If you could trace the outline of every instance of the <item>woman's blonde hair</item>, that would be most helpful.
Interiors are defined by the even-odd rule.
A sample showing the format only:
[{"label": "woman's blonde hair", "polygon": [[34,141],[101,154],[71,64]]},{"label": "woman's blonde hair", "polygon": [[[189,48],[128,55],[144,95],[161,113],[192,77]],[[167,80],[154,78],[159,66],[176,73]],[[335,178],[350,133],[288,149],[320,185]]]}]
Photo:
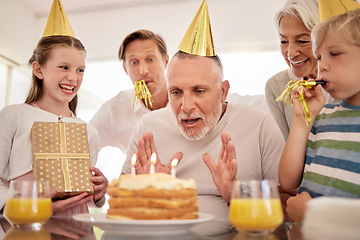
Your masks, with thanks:
[{"label": "woman's blonde hair", "polygon": [[[84,51],[86,53],[85,47],[83,45],[79,40],[73,37],[69,36],[53,35],[55,36],[50,36],[41,38],[38,43],[34,51],[32,56],[28,62],[30,65],[35,61],[39,63],[42,67],[46,63],[51,55],[52,51],[58,46],[67,47],[72,47],[80,51]],[[41,80],[32,73],[32,84],[25,102],[29,104],[38,100],[43,96],[43,85]],[[77,93],[69,103],[69,107],[72,112],[76,115],[76,109],[78,101]]]},{"label": "woman's blonde hair", "polygon": [[331,31],[338,34],[341,34],[347,42],[356,45],[360,47],[360,9],[350,11],[343,14],[332,17],[321,22],[315,26],[312,32],[312,43],[313,51],[316,52],[322,44],[327,32]]}]

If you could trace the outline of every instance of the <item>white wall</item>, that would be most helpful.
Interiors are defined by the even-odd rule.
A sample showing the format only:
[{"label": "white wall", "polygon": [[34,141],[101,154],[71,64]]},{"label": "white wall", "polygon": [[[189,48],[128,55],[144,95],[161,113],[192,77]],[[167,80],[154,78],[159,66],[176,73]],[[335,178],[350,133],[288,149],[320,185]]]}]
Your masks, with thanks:
[{"label": "white wall", "polygon": [[38,28],[36,19],[34,15],[30,12],[22,5],[18,1],[10,0],[0,0],[0,55],[1,55],[16,62],[21,64],[25,64],[30,57],[34,48],[36,43],[39,39],[36,34]]},{"label": "white wall", "polygon": [[[62,1],[75,34],[84,44],[88,51],[88,62],[100,60],[116,60],[118,48],[123,38],[129,33],[138,29],[145,28],[161,34],[165,37],[171,55],[175,52],[183,36],[200,6],[202,1],[190,0],[158,4],[111,9],[102,9],[98,11],[78,12],[67,11],[66,0]],[[259,51],[271,51],[278,50],[278,38],[273,23],[274,14],[283,4],[286,0],[208,0],[208,5],[216,51],[219,53]],[[21,59],[21,64],[29,58],[36,43],[40,38],[47,21],[48,14],[36,18],[21,5],[19,0],[0,0],[0,54],[5,54],[12,58]],[[52,0],[48,0],[49,10],[50,10]]]},{"label": "white wall", "polygon": [[[201,1],[185,1],[185,2],[156,5],[151,5],[110,10],[99,12],[93,12],[78,14],[69,14],[76,35],[83,41],[89,52],[88,56],[90,61],[97,59],[117,59],[118,48],[123,38],[129,33],[135,30],[143,28],[150,29],[161,34],[165,37],[169,49],[170,55],[176,51],[178,45],[196,13],[200,5]],[[220,53],[224,52],[255,51],[269,51],[278,49],[278,38],[273,25],[273,16],[276,10],[280,8],[282,1],[273,1],[272,9],[261,9],[261,2],[270,0],[245,1],[247,2],[248,11],[238,9],[243,7],[243,0],[210,0],[208,3],[213,35],[216,51]],[[82,21],[87,18],[89,21]],[[106,45],[105,49],[102,45]]]}]

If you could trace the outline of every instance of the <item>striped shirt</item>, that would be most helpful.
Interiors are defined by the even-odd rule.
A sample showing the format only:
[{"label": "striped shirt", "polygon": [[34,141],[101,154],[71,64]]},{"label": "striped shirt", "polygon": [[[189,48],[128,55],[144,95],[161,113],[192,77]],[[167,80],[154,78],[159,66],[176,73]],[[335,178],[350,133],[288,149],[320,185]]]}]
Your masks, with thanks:
[{"label": "striped shirt", "polygon": [[304,171],[303,180],[300,186],[299,193],[306,191],[313,197],[326,196],[332,196],[354,198],[360,198],[360,106],[350,105],[341,100],[341,103],[325,105],[322,110],[316,118],[307,142],[305,166]]}]

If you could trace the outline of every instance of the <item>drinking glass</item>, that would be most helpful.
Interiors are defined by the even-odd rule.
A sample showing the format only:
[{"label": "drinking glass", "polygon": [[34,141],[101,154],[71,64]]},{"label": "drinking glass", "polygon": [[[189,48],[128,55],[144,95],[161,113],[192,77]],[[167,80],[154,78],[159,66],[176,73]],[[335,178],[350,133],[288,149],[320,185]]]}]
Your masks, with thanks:
[{"label": "drinking glass", "polygon": [[33,229],[40,228],[42,224],[46,222],[52,215],[52,204],[50,196],[50,190],[49,183],[44,181],[19,181],[15,180],[10,182],[8,198],[4,210],[4,215],[7,220],[12,224],[14,228],[29,228]]},{"label": "drinking glass", "polygon": [[241,181],[237,180],[233,183],[231,196],[229,216],[229,220],[238,231],[241,234],[248,237],[267,237],[279,226],[280,226],[283,220],[283,216],[282,207],[277,186],[278,185],[276,181],[264,180],[257,180]]}]

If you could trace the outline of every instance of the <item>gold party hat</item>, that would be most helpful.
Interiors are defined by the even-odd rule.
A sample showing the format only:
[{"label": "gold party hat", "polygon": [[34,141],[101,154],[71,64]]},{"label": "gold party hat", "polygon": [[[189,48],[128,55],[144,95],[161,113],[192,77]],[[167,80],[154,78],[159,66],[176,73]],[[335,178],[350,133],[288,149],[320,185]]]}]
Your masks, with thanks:
[{"label": "gold party hat", "polygon": [[212,35],[210,21],[207,4],[207,0],[204,0],[193,20],[187,31],[184,36],[178,48],[180,50],[184,52],[196,55],[205,56],[214,56],[215,52]]},{"label": "gold party hat", "polygon": [[73,32],[66,14],[62,4],[60,0],[53,0],[52,6],[49,15],[48,19],[43,35],[43,37],[51,36],[56,35],[62,35],[75,37]]},{"label": "gold party hat", "polygon": [[342,14],[348,11],[354,10],[360,8],[360,4],[358,1],[354,0],[318,0],[319,14],[319,21],[322,21],[331,17],[334,16]]}]

